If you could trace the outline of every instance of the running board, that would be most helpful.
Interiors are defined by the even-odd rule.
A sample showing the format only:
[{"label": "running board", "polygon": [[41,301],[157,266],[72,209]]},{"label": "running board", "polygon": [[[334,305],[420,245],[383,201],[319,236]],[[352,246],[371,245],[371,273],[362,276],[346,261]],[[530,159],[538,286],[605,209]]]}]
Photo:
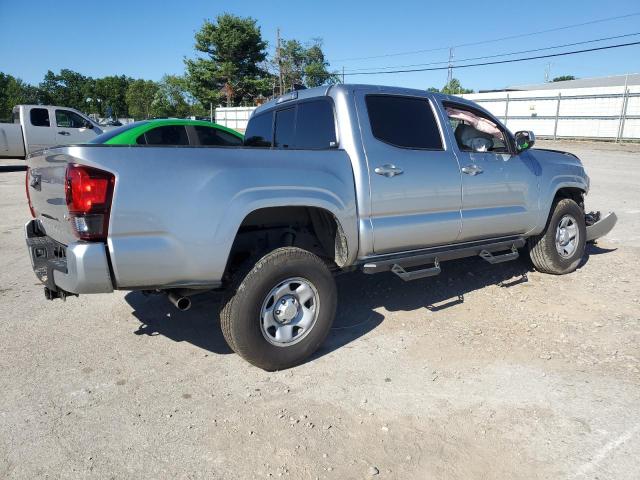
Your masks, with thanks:
[{"label": "running board", "polygon": [[482,258],[491,264],[496,264],[514,260],[519,257],[518,248],[514,245],[513,245],[510,252],[498,255],[494,255],[490,252],[486,250],[482,250],[479,255]]},{"label": "running board", "polygon": [[[441,271],[440,262],[479,255],[490,263],[500,263],[519,258],[517,250],[525,246],[525,239],[521,237],[508,237],[491,241],[477,241],[443,247],[437,247],[400,254],[389,254],[367,259],[362,267],[363,272],[369,274],[391,271],[406,281],[438,275]],[[419,267],[432,264],[432,266],[415,270],[406,270],[412,267]],[[499,255],[493,255],[507,250],[511,252]]]},{"label": "running board", "polygon": [[406,271],[402,266],[398,264],[394,264],[390,270],[404,281],[409,281],[438,275],[442,272],[437,257],[434,261],[434,266],[422,269],[410,271]]}]

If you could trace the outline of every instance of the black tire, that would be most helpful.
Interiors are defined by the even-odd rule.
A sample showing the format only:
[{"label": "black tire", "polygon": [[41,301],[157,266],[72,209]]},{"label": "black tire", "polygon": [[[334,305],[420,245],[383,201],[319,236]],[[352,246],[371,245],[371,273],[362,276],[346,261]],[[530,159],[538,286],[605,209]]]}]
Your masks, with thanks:
[{"label": "black tire", "polygon": [[[337,301],[335,281],[326,264],[317,256],[307,251],[294,247],[283,247],[275,250],[265,255],[254,264],[250,263],[238,271],[233,280],[227,296],[223,299],[220,317],[222,332],[230,348],[250,363],[267,371],[286,369],[299,364],[315,352],[324,341],[330,330],[335,316]],[[298,277],[308,280],[315,289],[318,299],[318,308],[314,323],[299,341],[286,346],[272,344],[266,337],[268,335],[261,326],[261,313],[263,305],[273,288],[285,280]]]},{"label": "black tire", "polygon": [[[527,242],[530,258],[536,270],[541,272],[559,275],[574,272],[579,265],[585,251],[586,229],[583,210],[576,202],[570,199],[559,199],[553,206],[544,231],[540,234],[529,238]],[[570,255],[562,256],[556,247],[556,232],[561,221],[567,215],[571,216],[575,221],[578,233],[578,237],[575,249]]]}]

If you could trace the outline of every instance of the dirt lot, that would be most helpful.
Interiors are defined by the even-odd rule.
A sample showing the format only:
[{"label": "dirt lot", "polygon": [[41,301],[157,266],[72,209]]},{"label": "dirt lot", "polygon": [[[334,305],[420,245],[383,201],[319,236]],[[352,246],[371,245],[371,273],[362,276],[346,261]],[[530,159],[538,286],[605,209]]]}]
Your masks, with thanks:
[{"label": "dirt lot", "polygon": [[177,312],[164,298],[124,292],[47,303],[31,270],[23,240],[22,225],[29,215],[24,200],[24,172],[0,172],[0,478],[181,478],[258,478],[539,479],[572,478],[638,479],[640,466],[640,147],[587,143],[550,144],[581,156],[593,180],[586,207],[618,211],[620,223],[609,237],[590,247],[581,269],[566,278],[533,273],[524,260],[492,267],[478,259],[447,263],[439,277],[406,284],[392,275],[349,274],[339,277],[339,309],[336,324],[326,345],[312,361],[292,370],[269,374],[248,365],[226,347],[219,329],[215,298],[199,298],[190,312]]}]

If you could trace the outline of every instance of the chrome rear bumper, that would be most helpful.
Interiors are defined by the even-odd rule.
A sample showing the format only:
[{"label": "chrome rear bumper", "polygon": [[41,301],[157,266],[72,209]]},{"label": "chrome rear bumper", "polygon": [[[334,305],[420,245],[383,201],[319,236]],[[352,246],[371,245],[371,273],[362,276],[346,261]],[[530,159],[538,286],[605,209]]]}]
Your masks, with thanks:
[{"label": "chrome rear bumper", "polygon": [[34,273],[51,293],[62,292],[62,295],[54,295],[53,298],[67,294],[108,293],[113,292],[113,285],[109,269],[106,248],[103,243],[71,243],[66,246],[57,242],[47,235],[37,220],[31,220],[25,226],[25,237],[29,252]]}]

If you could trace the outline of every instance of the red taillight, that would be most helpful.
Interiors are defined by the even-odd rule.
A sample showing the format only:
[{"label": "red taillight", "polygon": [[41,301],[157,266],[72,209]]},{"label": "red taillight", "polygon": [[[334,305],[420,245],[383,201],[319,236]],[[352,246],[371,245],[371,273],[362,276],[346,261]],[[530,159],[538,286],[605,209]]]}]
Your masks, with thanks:
[{"label": "red taillight", "polygon": [[114,175],[109,172],[90,167],[74,164],[67,166],[65,186],[66,201],[74,233],[82,240],[106,240],[113,188],[115,181]]},{"label": "red taillight", "polygon": [[31,168],[27,167],[25,179],[25,186],[29,209],[32,217],[35,218],[36,216],[35,210],[34,210],[30,196],[29,188],[30,184],[29,180],[30,174],[30,169]]}]

